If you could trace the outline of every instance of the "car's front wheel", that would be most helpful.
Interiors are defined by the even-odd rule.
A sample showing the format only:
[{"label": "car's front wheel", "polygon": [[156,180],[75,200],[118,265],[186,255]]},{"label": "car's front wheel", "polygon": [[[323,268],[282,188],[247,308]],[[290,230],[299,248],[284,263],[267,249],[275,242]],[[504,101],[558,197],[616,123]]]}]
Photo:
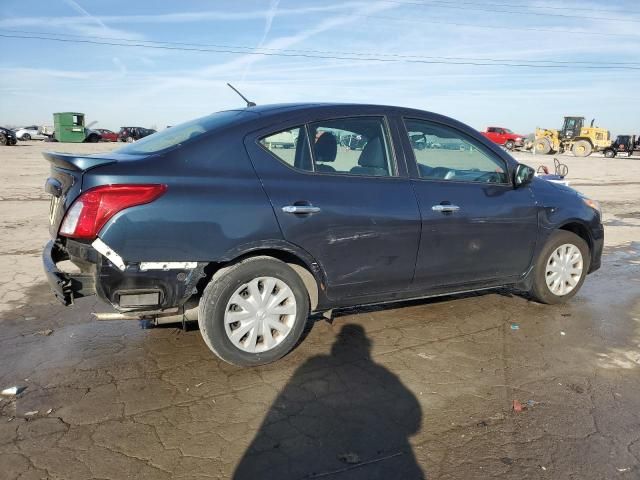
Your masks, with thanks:
[{"label": "car's front wheel", "polygon": [[225,269],[222,273],[215,275],[206,288],[200,301],[198,319],[201,333],[206,344],[216,355],[226,362],[241,366],[253,366],[269,363],[281,358],[294,348],[303,333],[309,313],[309,298],[307,290],[298,274],[285,263],[270,257],[252,257]]},{"label": "car's front wheel", "polygon": [[534,279],[531,293],[535,299],[543,303],[550,304],[562,303],[573,297],[582,286],[590,265],[590,253],[588,245],[582,238],[571,232],[562,230],[558,230],[551,235],[546,245],[538,257],[534,270]]},{"label": "car's front wheel", "polygon": [[505,144],[505,148],[508,150],[513,150],[515,146],[515,142],[512,140],[508,140]]},{"label": "car's front wheel", "polygon": [[25,133],[25,135],[24,133],[20,139],[24,141],[28,141],[32,139],[31,138],[30,134]]}]

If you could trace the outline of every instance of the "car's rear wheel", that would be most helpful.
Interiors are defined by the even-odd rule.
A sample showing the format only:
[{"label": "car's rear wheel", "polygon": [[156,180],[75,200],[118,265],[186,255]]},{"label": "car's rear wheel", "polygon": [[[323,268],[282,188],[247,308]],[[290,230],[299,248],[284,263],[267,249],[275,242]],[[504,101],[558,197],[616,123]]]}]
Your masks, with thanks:
[{"label": "car's rear wheel", "polygon": [[22,135],[21,140],[26,141],[32,140],[31,139],[31,138],[30,134],[26,133]]},{"label": "car's rear wheel", "polygon": [[126,136],[126,142],[129,143],[130,143],[134,142],[134,138],[132,136],[128,136],[127,138]]},{"label": "car's rear wheel", "polygon": [[5,146],[9,144],[10,143],[6,136],[2,134],[0,134],[0,145]]},{"label": "car's rear wheel", "polygon": [[282,261],[269,257],[253,257],[245,260],[224,270],[221,274],[215,276],[207,286],[200,301],[198,320],[201,333],[206,344],[216,355],[226,362],[241,366],[253,366],[269,363],[281,358],[294,348],[303,333],[309,313],[309,298],[307,290],[297,273]]},{"label": "car's rear wheel", "polygon": [[615,151],[612,149],[606,149],[604,152],[604,156],[607,158],[611,158],[615,157]]},{"label": "car's rear wheel", "polygon": [[582,286],[590,265],[590,253],[588,245],[582,238],[571,232],[562,230],[558,230],[551,235],[546,245],[538,257],[534,270],[534,279],[531,293],[535,299],[542,303],[551,304],[563,303],[573,297]]}]

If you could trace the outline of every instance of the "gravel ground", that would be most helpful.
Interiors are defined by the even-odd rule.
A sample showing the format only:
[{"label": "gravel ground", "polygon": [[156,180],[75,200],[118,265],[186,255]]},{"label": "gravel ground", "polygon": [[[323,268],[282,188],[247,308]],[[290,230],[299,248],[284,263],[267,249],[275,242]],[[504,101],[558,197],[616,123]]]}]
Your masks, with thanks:
[{"label": "gravel ground", "polygon": [[[636,479],[640,472],[640,159],[620,159],[557,157],[568,165],[571,185],[603,203],[606,238],[602,269],[588,277],[582,290],[569,304],[558,306],[539,305],[507,290],[339,311],[331,323],[318,318],[305,341],[284,360],[261,368],[241,369],[219,362],[207,349],[194,326],[185,331],[171,326],[148,329],[133,321],[97,322],[90,313],[105,308],[92,298],[82,299],[71,309],[55,303],[43,276],[39,254],[47,238],[48,199],[42,188],[49,171],[41,151],[94,152],[114,148],[113,144],[48,144],[22,141],[17,147],[0,148],[3,180],[0,194],[0,389],[15,385],[27,388],[16,397],[0,397],[0,470],[2,478],[39,479],[207,478],[440,479],[500,478],[515,479]],[[532,166],[552,163],[552,158],[516,152],[518,159]],[[514,413],[514,399],[526,407]]]}]

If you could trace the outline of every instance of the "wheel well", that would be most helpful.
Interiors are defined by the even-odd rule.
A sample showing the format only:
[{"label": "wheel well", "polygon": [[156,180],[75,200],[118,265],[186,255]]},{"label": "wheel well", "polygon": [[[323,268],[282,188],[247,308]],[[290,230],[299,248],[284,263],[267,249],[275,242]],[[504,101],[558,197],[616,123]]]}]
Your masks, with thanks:
[{"label": "wheel well", "polygon": [[586,242],[589,247],[590,253],[592,250],[592,241],[588,230],[585,226],[581,224],[576,222],[572,222],[564,225],[558,229],[571,232],[575,234],[581,238]]},{"label": "wheel well", "polygon": [[198,293],[200,296],[209,282],[217,273],[222,273],[222,271],[228,267],[248,258],[259,256],[266,256],[278,259],[288,264],[300,277],[308,292],[310,301],[310,305],[312,312],[318,306],[318,281],[307,264],[303,260],[293,253],[276,249],[259,249],[241,255],[227,262],[211,262],[205,268],[205,275],[197,285]]}]

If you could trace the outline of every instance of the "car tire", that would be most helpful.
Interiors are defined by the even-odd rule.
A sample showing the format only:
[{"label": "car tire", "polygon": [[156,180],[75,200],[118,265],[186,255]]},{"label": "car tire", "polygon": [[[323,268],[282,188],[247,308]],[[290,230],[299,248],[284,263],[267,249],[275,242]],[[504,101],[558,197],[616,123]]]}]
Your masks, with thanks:
[{"label": "car tire", "polygon": [[609,158],[614,158],[615,156],[615,151],[612,149],[606,149],[604,152],[604,157]]},{"label": "car tire", "polygon": [[0,135],[0,145],[5,146],[7,146],[10,142],[6,136],[1,134]]},{"label": "car tire", "polygon": [[515,142],[512,140],[507,140],[509,141],[505,142],[505,145],[504,145],[507,150],[513,150],[515,146]]},{"label": "car tire", "polygon": [[[574,296],[580,289],[589,270],[590,262],[590,253],[589,246],[582,238],[571,232],[563,230],[558,230],[552,233],[537,259],[533,272],[533,284],[530,293],[539,303],[552,304],[564,303]],[[573,273],[567,272],[569,268],[573,269]],[[579,258],[575,256],[579,253]]]},{"label": "car tire", "polygon": [[132,143],[134,142],[134,138],[130,136],[128,136],[125,141],[128,143]]},{"label": "car tire", "polygon": [[31,140],[31,138],[30,134],[24,133],[26,134],[23,134],[21,138],[20,139],[20,140],[27,141]]},{"label": "car tire", "polygon": [[[199,303],[198,322],[203,339],[212,352],[227,363],[242,366],[256,366],[273,362],[283,357],[297,345],[305,328],[309,314],[309,295],[299,275],[285,263],[272,257],[259,256],[244,260],[215,274],[205,289]],[[271,340],[267,340],[265,326],[271,327],[268,334]]]}]

